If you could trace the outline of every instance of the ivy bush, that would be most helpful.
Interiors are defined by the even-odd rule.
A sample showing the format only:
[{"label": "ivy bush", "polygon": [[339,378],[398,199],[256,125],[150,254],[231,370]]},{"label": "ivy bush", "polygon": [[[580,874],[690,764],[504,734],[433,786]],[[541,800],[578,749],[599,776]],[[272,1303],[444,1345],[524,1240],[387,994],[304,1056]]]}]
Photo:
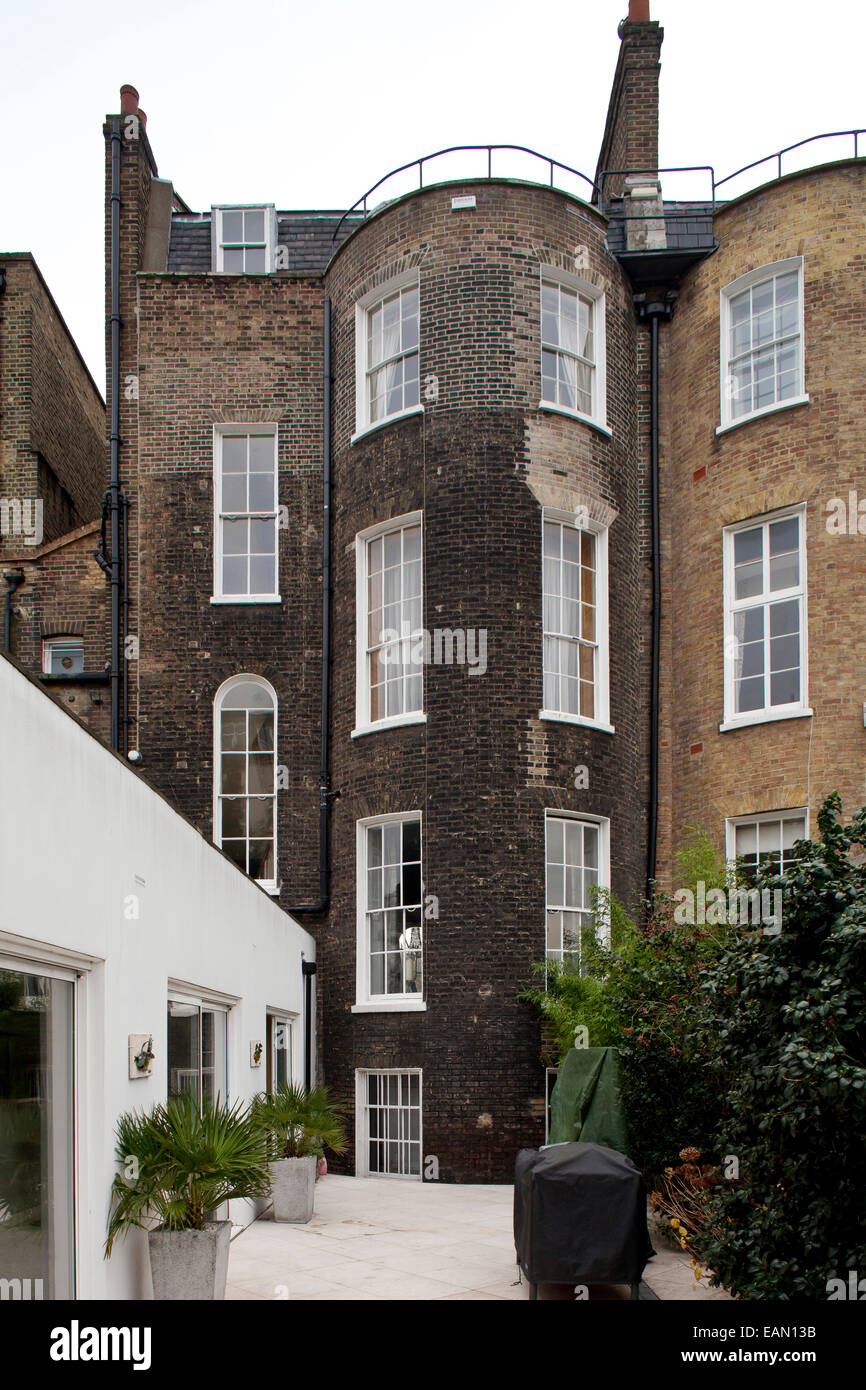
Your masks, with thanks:
[{"label": "ivy bush", "polygon": [[866,807],[847,826],[841,823],[841,800],[833,793],[818,814],[820,840],[798,844],[799,861],[781,878],[763,874],[758,886],[783,890],[783,920],[778,936],[733,932],[706,976],[707,1015],[718,1020],[718,1046],[712,1050],[712,1072],[728,1095],[728,1107],[716,1133],[715,1150],[736,1160],[740,1180],[720,1183],[711,1200],[714,1235],[704,1242],[702,1254],[719,1282],[737,1296],[756,1299],[827,1299],[829,1279],[846,1280],[850,1270],[866,1277],[866,1190],[862,1174],[862,1145],[866,1127]]}]

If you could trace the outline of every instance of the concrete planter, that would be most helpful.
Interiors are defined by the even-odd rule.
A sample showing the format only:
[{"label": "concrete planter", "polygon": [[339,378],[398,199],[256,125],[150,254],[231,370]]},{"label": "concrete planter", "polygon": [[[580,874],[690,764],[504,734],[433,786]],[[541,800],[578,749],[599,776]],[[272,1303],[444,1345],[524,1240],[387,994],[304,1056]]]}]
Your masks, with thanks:
[{"label": "concrete planter", "polygon": [[269,1166],[272,1183],[274,1217],[276,1221],[299,1223],[309,1222],[313,1214],[317,1161],[315,1155],[299,1158],[286,1158],[271,1162]]},{"label": "concrete planter", "polygon": [[154,1300],[212,1301],[224,1299],[227,1273],[231,1225],[230,1221],[207,1223],[204,1230],[171,1231],[159,1230],[148,1233]]}]

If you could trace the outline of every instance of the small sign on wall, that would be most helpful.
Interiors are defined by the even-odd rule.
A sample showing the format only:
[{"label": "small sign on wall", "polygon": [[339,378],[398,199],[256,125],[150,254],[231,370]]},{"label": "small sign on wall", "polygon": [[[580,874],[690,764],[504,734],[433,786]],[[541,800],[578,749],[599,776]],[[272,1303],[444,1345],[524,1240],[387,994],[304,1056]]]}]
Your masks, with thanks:
[{"label": "small sign on wall", "polygon": [[264,1051],[263,1042],[260,1040],[250,1041],[250,1064],[251,1068],[257,1068],[261,1066]]},{"label": "small sign on wall", "polygon": [[137,1033],[128,1035],[129,1059],[129,1079],[141,1079],[151,1074],[154,1057],[153,1046],[153,1034]]}]

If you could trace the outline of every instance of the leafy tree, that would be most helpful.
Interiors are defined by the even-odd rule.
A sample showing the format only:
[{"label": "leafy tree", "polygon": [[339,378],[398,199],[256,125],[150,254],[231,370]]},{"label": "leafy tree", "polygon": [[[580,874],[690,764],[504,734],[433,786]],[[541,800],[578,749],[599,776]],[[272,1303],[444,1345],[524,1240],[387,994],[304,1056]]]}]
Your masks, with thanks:
[{"label": "leafy tree", "polygon": [[783,919],[779,935],[735,932],[704,982],[711,1012],[717,1018],[719,1046],[712,1062],[717,1075],[723,1071],[730,1106],[718,1132],[718,1151],[738,1161],[739,1183],[722,1183],[711,1201],[714,1233],[701,1252],[715,1272],[715,1280],[743,1298],[827,1299],[828,1279],[866,1274],[866,1192],[862,1176],[861,1150],[866,1122],[866,807],[847,826],[841,823],[841,799],[834,792],[819,812],[820,841],[798,844],[799,861],[782,877],[762,874],[758,886],[783,890]]}]

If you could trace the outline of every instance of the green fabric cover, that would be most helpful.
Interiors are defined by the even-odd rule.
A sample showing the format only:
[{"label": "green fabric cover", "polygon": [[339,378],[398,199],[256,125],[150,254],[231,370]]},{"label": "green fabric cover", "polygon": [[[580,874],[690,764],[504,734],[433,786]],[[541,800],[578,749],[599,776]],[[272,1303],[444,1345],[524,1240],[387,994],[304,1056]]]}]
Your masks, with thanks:
[{"label": "green fabric cover", "polygon": [[551,1116],[549,1144],[576,1141],[597,1143],[627,1155],[626,1125],[620,1090],[619,1064],[616,1049],[610,1046],[571,1049],[561,1064],[551,1097]]}]

